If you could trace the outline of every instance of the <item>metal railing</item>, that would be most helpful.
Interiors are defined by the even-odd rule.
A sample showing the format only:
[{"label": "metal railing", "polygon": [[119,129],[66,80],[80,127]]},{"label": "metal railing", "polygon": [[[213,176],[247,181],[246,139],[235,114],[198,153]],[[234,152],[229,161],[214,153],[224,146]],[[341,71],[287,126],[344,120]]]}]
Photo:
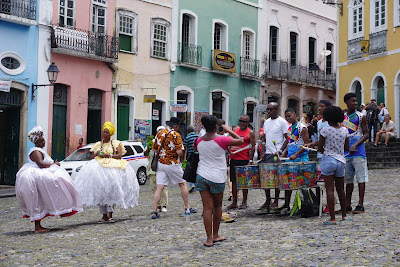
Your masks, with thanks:
[{"label": "metal railing", "polygon": [[195,45],[187,43],[179,43],[179,47],[180,55],[179,60],[180,58],[180,62],[198,66],[202,66],[202,47],[200,46]]},{"label": "metal railing", "polygon": [[267,79],[269,78],[283,80],[289,82],[315,86],[319,86],[324,87],[328,89],[335,89],[336,83],[336,74],[332,73],[327,74],[323,71],[319,71],[317,77],[314,77],[311,70],[305,66],[297,65],[293,66],[287,63],[289,62],[273,60],[267,58],[264,63],[265,65],[265,71],[264,78]]},{"label": "metal railing", "polygon": [[35,0],[0,0],[0,13],[11,15],[15,16],[32,20],[36,20],[36,9],[37,1]]},{"label": "metal railing", "polygon": [[241,67],[240,74],[241,76],[252,77],[256,78],[259,77],[259,60],[257,60],[249,58],[241,57]]},{"label": "metal railing", "polygon": [[369,41],[369,54],[376,54],[381,53],[387,51],[387,30],[383,30],[383,31],[372,33],[369,36],[370,40]]},{"label": "metal railing", "polygon": [[348,60],[352,60],[363,57],[363,53],[361,50],[361,43],[362,37],[351,40],[348,40]]},{"label": "metal railing", "polygon": [[52,29],[51,40],[51,44],[52,48],[60,48],[67,49],[72,51],[81,52],[90,55],[111,59],[118,59],[118,53],[119,49],[118,38],[102,34],[70,27],[64,27],[56,25],[53,25]]}]

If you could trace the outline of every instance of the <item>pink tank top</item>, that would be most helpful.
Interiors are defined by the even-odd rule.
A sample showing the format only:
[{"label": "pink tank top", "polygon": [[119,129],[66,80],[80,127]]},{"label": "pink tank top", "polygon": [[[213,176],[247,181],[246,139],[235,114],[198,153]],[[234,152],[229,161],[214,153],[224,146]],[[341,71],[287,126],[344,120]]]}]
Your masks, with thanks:
[{"label": "pink tank top", "polygon": [[251,131],[251,129],[249,128],[242,130],[241,131],[239,127],[233,131],[240,136],[243,137],[244,137],[244,144],[239,146],[232,146],[231,149],[231,153],[232,153],[242,148],[247,146],[248,148],[234,154],[231,154],[230,157],[231,159],[240,160],[249,160],[250,158],[250,154],[249,156],[250,150],[249,144],[250,144],[249,134]]}]

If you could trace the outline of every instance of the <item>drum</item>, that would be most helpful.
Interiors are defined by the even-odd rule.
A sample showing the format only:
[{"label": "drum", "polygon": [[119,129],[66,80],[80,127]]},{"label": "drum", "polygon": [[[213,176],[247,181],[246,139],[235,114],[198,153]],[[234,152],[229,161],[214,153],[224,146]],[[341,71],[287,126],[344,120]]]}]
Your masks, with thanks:
[{"label": "drum", "polygon": [[305,182],[305,186],[310,187],[314,187],[316,186],[317,176],[317,166],[316,162],[315,162],[309,161],[311,162],[302,162],[300,166],[300,170],[304,178]]},{"label": "drum", "polygon": [[248,165],[246,166],[237,166],[236,169],[237,189],[249,189],[260,188],[260,180],[259,169],[258,165]]},{"label": "drum", "polygon": [[289,178],[288,180],[289,174],[288,169],[288,165],[287,163],[283,163],[278,165],[278,170],[279,184],[281,189],[284,190],[288,190],[290,189],[289,184]]},{"label": "drum", "polygon": [[259,165],[260,179],[260,188],[278,188],[279,186],[278,166],[278,164],[261,164]]},{"label": "drum", "polygon": [[301,163],[295,162],[288,162],[282,164],[278,166],[278,171],[280,188],[284,190],[288,190],[297,189],[300,187],[300,184],[305,184],[305,181],[303,181],[303,176],[301,172],[300,167]]}]

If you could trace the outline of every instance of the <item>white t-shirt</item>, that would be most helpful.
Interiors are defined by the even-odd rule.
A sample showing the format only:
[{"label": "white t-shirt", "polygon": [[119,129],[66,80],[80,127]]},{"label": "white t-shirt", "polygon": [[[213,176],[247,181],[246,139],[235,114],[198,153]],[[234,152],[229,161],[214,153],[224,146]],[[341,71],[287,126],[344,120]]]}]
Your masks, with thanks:
[{"label": "white t-shirt", "polygon": [[[329,125],[328,121],[324,121],[321,119],[317,122],[317,126],[318,140],[319,140],[320,133],[321,131],[324,127],[328,127]],[[317,157],[318,159],[322,158],[323,154],[319,152],[317,152]]]},{"label": "white t-shirt", "polygon": [[[275,119],[270,119],[272,118],[267,119],[264,123],[264,132],[266,140],[266,149],[265,153],[268,154],[272,154],[276,152],[280,149],[285,141],[284,134],[288,134],[287,133],[289,126],[286,120],[279,116]],[[274,143],[273,145],[273,140],[275,140],[276,147],[276,149]]]},{"label": "white t-shirt", "polygon": [[394,133],[392,134],[397,135],[397,133],[396,129],[395,124],[394,122],[390,120],[388,123],[384,122],[382,126],[382,130],[386,131],[392,129],[391,133]]},{"label": "white t-shirt", "polygon": [[206,141],[198,137],[197,144],[197,149],[199,153],[199,162],[197,170],[197,174],[210,181],[216,183],[225,183],[227,179],[226,155],[225,151],[228,147],[230,145],[231,139],[230,137],[219,135],[212,140]]},{"label": "white t-shirt", "polygon": [[324,152],[323,155],[332,157],[343,163],[347,163],[344,154],[344,148],[345,140],[348,136],[348,131],[346,127],[335,128],[331,126],[327,126],[329,127],[324,127],[319,134],[325,138]]}]

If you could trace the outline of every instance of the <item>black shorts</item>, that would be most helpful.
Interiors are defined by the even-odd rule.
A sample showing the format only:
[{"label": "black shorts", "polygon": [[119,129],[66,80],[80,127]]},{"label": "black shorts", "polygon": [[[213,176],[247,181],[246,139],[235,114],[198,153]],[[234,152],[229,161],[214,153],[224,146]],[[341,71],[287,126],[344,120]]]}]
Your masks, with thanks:
[{"label": "black shorts", "polygon": [[238,160],[230,159],[230,181],[232,182],[236,182],[236,171],[235,167],[238,166],[243,166],[248,165],[249,161],[250,160]]}]

